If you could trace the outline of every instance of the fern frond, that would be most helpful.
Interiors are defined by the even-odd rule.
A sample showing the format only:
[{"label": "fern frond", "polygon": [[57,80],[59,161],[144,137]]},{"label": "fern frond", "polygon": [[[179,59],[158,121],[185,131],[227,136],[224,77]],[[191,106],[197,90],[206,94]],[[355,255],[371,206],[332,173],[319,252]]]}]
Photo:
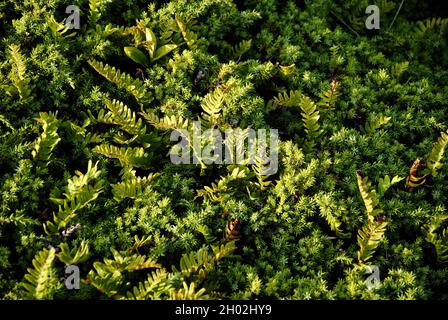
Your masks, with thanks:
[{"label": "fern frond", "polygon": [[404,62],[394,64],[391,69],[391,73],[394,78],[399,79],[403,73],[407,70],[409,66],[409,62],[408,61],[404,61]]},{"label": "fern frond", "polygon": [[252,40],[250,39],[248,40],[243,40],[236,45],[232,48],[232,55],[236,58],[238,59],[239,58],[245,53],[250,50],[250,49],[252,45]]},{"label": "fern frond", "polygon": [[446,133],[442,132],[440,137],[438,139],[433,145],[431,152],[428,154],[427,159],[427,166],[428,168],[431,172],[432,176],[437,176],[437,172],[441,169],[443,165],[442,160],[444,156],[445,151],[448,145],[448,130]]},{"label": "fern frond", "polygon": [[188,129],[190,126],[190,121],[180,116],[173,115],[171,116],[165,116],[161,118],[156,115],[155,113],[151,112],[150,113],[144,112],[139,112],[145,119],[149,123],[153,126],[158,129],[165,130]]},{"label": "fern frond", "polygon": [[53,221],[47,221],[44,225],[44,229],[47,234],[52,235],[59,234],[59,230],[65,228],[70,221],[75,217],[77,212],[93,201],[98,198],[103,188],[103,180],[98,180],[95,184],[91,185],[92,180],[98,179],[100,172],[97,167],[97,163],[93,166],[92,162],[89,160],[87,173],[83,174],[76,170],[76,175],[71,179],[69,179],[68,184],[66,188],[65,199],[50,198],[52,201],[60,205],[58,212],[53,214]]},{"label": "fern frond", "polygon": [[61,252],[58,253],[57,256],[59,260],[67,265],[73,265],[84,262],[89,258],[90,253],[88,244],[84,241],[82,241],[80,245],[70,250],[70,249],[67,243],[61,243],[59,247],[61,248]]},{"label": "fern frond", "polygon": [[59,136],[57,132],[59,122],[56,118],[57,113],[46,113],[40,112],[40,118],[35,119],[42,124],[43,131],[36,141],[35,144],[34,149],[32,152],[33,160],[47,167],[49,161],[51,157],[52,152],[61,139],[60,140]]},{"label": "fern frond", "polygon": [[371,183],[367,177],[363,178],[359,172],[356,172],[358,187],[366,208],[368,215],[372,217],[378,215],[384,211],[381,209],[374,209],[379,204],[379,200],[375,189],[371,190]]},{"label": "fern frond", "polygon": [[366,122],[365,126],[360,128],[362,133],[369,135],[371,135],[377,130],[383,126],[387,124],[388,124],[391,119],[391,117],[383,116],[384,115],[381,115],[377,116],[372,116],[368,122]]},{"label": "fern frond", "polygon": [[203,288],[197,291],[196,288],[195,283],[193,282],[189,285],[185,282],[183,282],[183,288],[179,289],[171,289],[170,298],[168,299],[173,300],[194,300],[209,299],[208,295],[204,295],[204,294],[206,290]]},{"label": "fern frond", "polygon": [[368,224],[359,230],[357,240],[360,248],[357,255],[359,263],[363,264],[371,258],[383,238],[384,234],[386,230],[387,222],[380,221],[376,221],[372,219],[369,219]]},{"label": "fern frond", "polygon": [[127,298],[131,300],[147,300],[149,299],[154,300],[158,300],[168,295],[170,290],[172,286],[169,280],[169,275],[165,269],[158,269],[149,274],[147,281],[141,282],[136,286],[132,288],[132,290],[127,292]]},{"label": "fern frond", "polygon": [[146,152],[144,148],[140,147],[134,147],[136,148],[128,147],[119,147],[112,145],[103,144],[103,145],[96,146],[93,150],[94,151],[105,156],[109,158],[118,159],[122,167],[123,166],[142,168],[148,168],[151,158],[151,154]]},{"label": "fern frond", "polygon": [[266,190],[270,186],[272,185],[272,181],[268,180],[270,175],[269,174],[270,167],[267,164],[265,155],[257,154],[255,158],[255,162],[252,166],[252,168],[258,181],[256,184],[260,189],[262,191]]},{"label": "fern frond", "polygon": [[436,252],[437,258],[437,262],[444,263],[448,262],[448,228],[442,229],[439,235],[437,231],[448,218],[448,215],[437,215],[432,218],[430,222],[426,224],[422,227],[423,232],[426,236],[426,240],[434,246]]},{"label": "fern frond", "polygon": [[334,231],[338,237],[345,238],[349,237],[351,235],[348,233],[343,233],[340,227],[341,227],[342,223],[338,217],[337,218],[338,211],[344,211],[346,208],[341,208],[337,206],[337,204],[333,198],[331,194],[321,193],[315,197],[315,201],[318,207],[320,212],[320,216],[326,220],[332,231]]},{"label": "fern frond", "polygon": [[341,94],[338,90],[339,83],[335,80],[333,80],[329,89],[322,92],[321,95],[321,99],[319,103],[319,106],[326,109],[330,109],[334,107],[338,98],[339,98]]},{"label": "fern frond", "polygon": [[116,201],[119,202],[126,198],[136,199],[140,196],[143,191],[154,179],[160,175],[159,173],[154,173],[142,178],[140,177],[135,177],[127,181],[123,181],[116,184],[112,184],[112,192]]},{"label": "fern frond", "polygon": [[280,106],[287,107],[294,107],[299,105],[302,97],[302,93],[298,90],[291,90],[289,94],[286,92],[280,92],[277,96],[272,99],[268,101],[266,109],[270,111],[274,110]]},{"label": "fern frond", "polygon": [[136,254],[124,256],[120,254],[117,250],[111,249],[113,255],[113,259],[104,258],[104,263],[100,262],[94,262],[94,269],[89,272],[87,276],[86,283],[93,286],[109,297],[122,298],[119,293],[121,291],[126,289],[126,283],[124,283],[124,273],[132,272],[137,270],[150,269],[157,269],[161,267],[158,263],[154,262],[152,259],[142,255]]},{"label": "fern frond", "polygon": [[89,60],[88,62],[97,72],[108,80],[123,88],[132,94],[136,99],[140,103],[148,103],[152,101],[152,97],[151,93],[147,92],[144,86],[144,83],[139,80],[133,78],[129,75],[121,72],[115,68],[101,62],[94,60]]},{"label": "fern frond", "polygon": [[404,177],[394,176],[391,181],[390,176],[386,175],[384,178],[380,178],[378,184],[378,192],[380,196],[383,196],[388,189],[395,184],[405,179]]},{"label": "fern frond", "polygon": [[227,176],[223,177],[221,175],[221,179],[211,184],[211,187],[205,186],[204,189],[198,190],[196,198],[201,197],[205,199],[209,199],[213,201],[221,201],[223,193],[233,193],[229,189],[229,183],[234,180],[241,179],[247,177],[247,170],[242,169],[236,166]]},{"label": "fern frond", "polygon": [[315,139],[321,134],[322,130],[320,130],[320,126],[318,122],[320,115],[316,105],[310,98],[306,96],[302,96],[299,105],[302,111],[301,115],[302,117],[302,121],[305,127],[305,131],[307,135],[307,139],[310,147],[313,147]]},{"label": "fern frond", "polygon": [[55,256],[55,249],[51,248],[50,250],[44,249],[36,254],[32,262],[34,268],[27,268],[28,273],[25,275],[24,280],[21,284],[24,290],[23,293],[25,299],[38,299],[38,300],[51,298],[52,293],[57,284],[57,280],[55,277],[54,271],[52,267]]},{"label": "fern frond", "polygon": [[201,106],[205,114],[203,114],[203,120],[207,123],[212,127],[219,124],[219,120],[223,105],[224,101],[224,93],[219,87],[212,92],[206,95],[201,102]]},{"label": "fern frond", "polygon": [[126,132],[133,135],[143,135],[146,131],[146,127],[143,123],[141,119],[137,119],[136,113],[134,112],[127,106],[121,102],[114,99],[114,100],[105,99],[105,104],[109,110],[106,114],[102,109],[98,116],[98,121],[108,124],[114,124],[120,126],[121,129]]},{"label": "fern frond", "polygon": [[433,17],[435,18],[429,18],[425,20],[421,21],[418,21],[416,26],[415,31],[419,36],[423,36],[427,31],[433,29],[437,27],[442,27],[448,25],[448,18],[443,18],[439,17],[437,18]]}]

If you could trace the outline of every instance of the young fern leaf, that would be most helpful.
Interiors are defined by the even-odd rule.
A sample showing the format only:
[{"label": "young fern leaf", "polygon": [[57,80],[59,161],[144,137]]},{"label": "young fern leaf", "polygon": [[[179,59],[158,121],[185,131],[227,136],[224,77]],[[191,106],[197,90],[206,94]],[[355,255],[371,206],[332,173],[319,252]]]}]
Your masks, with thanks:
[{"label": "young fern leaf", "polygon": [[132,290],[127,292],[127,298],[130,300],[159,300],[166,297],[169,293],[172,286],[171,282],[169,278],[170,274],[164,269],[158,269],[150,273],[146,281],[140,283],[136,286],[132,288]]},{"label": "young fern leaf", "polygon": [[381,221],[376,221],[373,219],[369,219],[368,224],[366,225],[358,231],[357,241],[360,248],[357,254],[358,262],[362,264],[369,260],[373,255],[380,243],[383,238],[384,234],[386,230],[387,222]]},{"label": "young fern leaf", "polygon": [[58,281],[55,276],[55,273],[52,267],[55,256],[55,249],[51,248],[50,250],[44,249],[36,254],[32,262],[34,268],[28,268],[23,282],[21,282],[21,286],[23,289],[23,295],[24,299],[35,299],[39,300],[46,299],[51,299],[54,289],[57,287]]},{"label": "young fern leaf", "polygon": [[371,190],[371,183],[367,177],[362,177],[359,171],[356,172],[358,187],[366,208],[367,212],[370,217],[374,217],[383,212],[383,209],[374,209],[379,204],[379,200],[375,190]]},{"label": "young fern leaf", "polygon": [[427,162],[426,164],[432,175],[432,176],[436,177],[437,176],[437,172],[441,169],[443,165],[442,160],[444,156],[445,151],[448,145],[448,131],[446,132],[442,132],[440,137],[438,138],[437,142],[434,143],[431,151],[428,155],[427,158]]},{"label": "young fern leaf", "polygon": [[151,156],[152,154],[145,152],[145,149],[141,147],[134,147],[136,148],[128,147],[119,147],[112,145],[103,144],[95,147],[93,151],[103,155],[109,158],[118,159],[122,167],[148,168],[150,164]]},{"label": "young fern leaf", "polygon": [[182,118],[184,117],[174,115],[170,116],[166,116],[162,118],[158,117],[155,113],[139,112],[144,117],[146,121],[157,129],[166,130],[188,129],[190,127],[190,123],[188,119]]},{"label": "young fern leaf", "polygon": [[109,111],[105,114],[103,110],[101,110],[98,116],[98,121],[108,124],[114,124],[119,126],[124,131],[132,135],[143,135],[146,131],[146,127],[143,123],[141,119],[137,119],[136,113],[132,111],[129,107],[118,101],[114,99],[114,100],[105,99],[105,103]]},{"label": "young fern leaf", "polygon": [[339,82],[335,81],[334,79],[331,83],[331,87],[327,90],[323,91],[321,95],[321,99],[319,103],[319,107],[327,109],[330,109],[334,107],[338,98],[339,98],[341,94],[338,90]]},{"label": "young fern leaf", "polygon": [[315,197],[315,201],[320,211],[320,216],[326,220],[332,231],[334,231],[338,237],[343,238],[349,238],[351,234],[342,232],[341,227],[342,223],[336,215],[342,213],[346,209],[338,206],[334,199],[332,194],[322,193]]},{"label": "young fern leaf", "polygon": [[197,196],[194,198],[202,197],[205,199],[209,199],[213,201],[218,202],[222,200],[222,193],[232,193],[232,190],[229,190],[229,183],[234,180],[241,179],[247,177],[247,170],[241,169],[237,167],[232,170],[233,171],[226,176],[217,181],[212,183],[210,187],[206,186],[202,189],[197,191]]},{"label": "young fern leaf", "polygon": [[151,93],[147,92],[144,87],[144,83],[139,80],[133,78],[129,75],[121,72],[115,68],[101,62],[94,60],[89,60],[88,62],[97,72],[108,80],[123,88],[133,95],[140,104],[144,103],[148,103],[152,101],[152,97]]},{"label": "young fern leaf", "polygon": [[437,215],[431,219],[431,221],[422,227],[423,231],[426,236],[426,240],[434,246],[436,252],[437,258],[438,263],[448,263],[448,228],[442,229],[439,235],[437,231],[441,227],[444,221],[448,219],[448,215]]},{"label": "young fern leaf", "polygon": [[191,278],[196,281],[200,282],[204,280],[208,274],[220,260],[232,254],[236,248],[235,241],[231,241],[220,245],[221,246],[211,246],[212,250],[212,254],[206,247],[200,249],[196,252],[192,252],[185,254],[183,254],[180,260],[180,268],[172,267],[174,273],[180,273],[184,279],[189,279]]},{"label": "young fern leaf", "polygon": [[203,114],[203,120],[211,127],[217,126],[219,123],[219,119],[221,114],[222,108],[224,101],[224,94],[221,89],[217,88],[212,92],[206,95],[201,102],[201,106],[205,114]]},{"label": "young fern leaf", "polygon": [[406,178],[403,177],[395,176],[391,180],[389,176],[387,175],[383,178],[385,179],[381,178],[379,179],[378,188],[378,193],[380,197],[384,196],[385,192],[392,186]]},{"label": "young fern leaf", "polygon": [[315,141],[322,132],[322,131],[318,122],[320,115],[316,105],[309,97],[303,96],[299,104],[302,111],[301,115],[302,117],[302,121],[305,127],[305,131],[307,135],[307,143],[308,147],[312,149],[315,145]]},{"label": "young fern leaf", "polygon": [[415,31],[419,36],[423,36],[427,31],[433,29],[437,27],[443,27],[447,25],[448,25],[448,18],[439,18],[441,17],[436,18],[434,17],[433,19],[429,18],[425,20],[417,22],[417,27],[416,25]]},{"label": "young fern leaf", "polygon": [[40,165],[46,167],[50,160],[52,152],[61,139],[60,140],[59,136],[57,132],[59,122],[56,118],[56,114],[50,113],[46,113],[40,112],[40,118],[35,119],[42,124],[43,131],[36,141],[34,148],[32,152],[33,160],[37,162]]},{"label": "young fern leaf", "polygon": [[289,96],[287,92],[280,92],[277,97],[275,97],[268,102],[266,108],[267,112],[274,110],[280,106],[285,107],[294,107],[299,105],[302,97],[302,93],[298,90],[295,91],[291,90],[289,94]]},{"label": "young fern leaf", "polygon": [[380,115],[378,116],[372,117],[365,125],[365,127],[360,127],[362,133],[369,135],[371,135],[377,130],[383,126],[387,124],[388,124],[392,117],[388,117]]},{"label": "young fern leaf", "polygon": [[199,289],[201,290],[196,291],[196,287],[194,282],[191,282],[189,286],[186,282],[183,282],[183,288],[179,289],[172,288],[171,290],[169,299],[172,300],[199,300],[203,299],[208,300],[210,296],[204,294],[206,290],[203,288]]},{"label": "young fern leaf", "polygon": [[252,45],[252,40],[250,39],[248,40],[243,40],[236,45],[232,48],[232,55],[237,59],[238,59],[245,53],[250,50],[250,49]]},{"label": "young fern leaf", "polygon": [[110,298],[124,298],[120,293],[121,291],[126,289],[126,285],[124,275],[124,273],[129,273],[138,270],[160,268],[161,266],[150,258],[143,255],[136,254],[123,256],[122,254],[112,248],[111,250],[113,254],[113,259],[104,258],[104,263],[100,262],[94,262],[94,269],[89,272],[87,276],[86,283],[96,288],[101,292],[105,294]]},{"label": "young fern leaf", "polygon": [[272,181],[268,180],[269,178],[269,173],[270,167],[267,163],[266,158],[267,157],[260,154],[258,154],[255,158],[255,162],[252,166],[252,168],[258,181],[256,184],[260,189],[262,191],[266,190],[270,186],[272,185]]},{"label": "young fern leaf", "polygon": [[[68,184],[66,188],[65,199],[50,198],[52,201],[60,205],[58,212],[53,214],[53,221],[47,221],[44,227],[45,232],[50,235],[57,235],[61,229],[65,228],[72,219],[76,217],[76,213],[98,197],[102,191],[103,181],[98,179],[100,172],[97,167],[97,162],[94,166],[90,160],[86,174],[76,171],[76,175],[71,179],[69,179]],[[89,184],[94,180],[98,180],[95,184]]]},{"label": "young fern leaf", "polygon": [[140,177],[133,177],[132,179],[114,184],[112,184],[112,192],[116,201],[119,202],[126,198],[137,199],[142,193],[147,186],[150,185],[153,180],[161,174],[155,173],[142,178]]},{"label": "young fern leaf", "polygon": [[31,94],[35,86],[30,84],[30,80],[27,76],[27,71],[25,61],[25,57],[21,54],[19,45],[12,44],[9,46],[11,58],[11,62],[13,66],[10,76],[13,86],[6,86],[5,88],[7,94],[14,97],[19,96],[20,100],[26,101],[30,101],[34,98]]},{"label": "young fern leaf", "polygon": [[70,250],[68,244],[66,243],[62,243],[60,244],[61,252],[58,253],[57,256],[59,260],[67,265],[74,265],[76,264],[85,262],[89,257],[90,253],[88,244],[84,241],[83,240],[79,246],[80,247],[74,247],[74,248]]}]

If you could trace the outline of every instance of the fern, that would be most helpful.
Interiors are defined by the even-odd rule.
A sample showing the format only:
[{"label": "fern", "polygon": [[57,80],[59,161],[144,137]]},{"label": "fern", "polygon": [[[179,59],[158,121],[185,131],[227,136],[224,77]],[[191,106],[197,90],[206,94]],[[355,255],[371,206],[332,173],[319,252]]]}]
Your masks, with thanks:
[{"label": "fern", "polygon": [[376,221],[372,219],[369,219],[368,224],[359,230],[357,240],[360,248],[357,255],[359,263],[363,264],[371,258],[382,240],[387,226],[387,222],[380,221]]},{"label": "fern", "polygon": [[243,40],[232,48],[232,54],[235,58],[240,59],[243,54],[250,50],[250,49],[252,45],[252,40],[250,39],[248,40]]},{"label": "fern", "polygon": [[211,184],[211,187],[205,186],[204,189],[198,190],[196,198],[201,197],[205,199],[209,199],[213,201],[222,201],[222,193],[232,193],[229,187],[229,183],[234,180],[241,179],[247,177],[247,170],[241,169],[239,167],[235,167],[227,176],[223,177],[221,175],[221,179]]},{"label": "fern", "polygon": [[96,146],[93,150],[94,151],[105,156],[109,158],[118,159],[122,167],[127,167],[148,168],[151,158],[152,154],[145,151],[145,149],[141,147],[134,147],[136,148],[128,147],[119,147],[112,145],[103,144],[103,145]]},{"label": "fern", "polygon": [[155,173],[143,178],[139,177],[134,177],[131,179],[112,185],[112,192],[116,201],[119,202],[126,198],[136,199],[140,196],[144,189],[146,187],[157,177],[161,174]]},{"label": "fern", "polygon": [[94,60],[89,60],[88,62],[97,72],[108,80],[123,88],[132,94],[136,99],[140,103],[148,103],[152,101],[152,97],[151,93],[148,93],[144,87],[144,83],[136,79],[133,79],[130,75],[122,73],[118,70],[108,65],[98,61]]},{"label": "fern", "polygon": [[206,290],[203,288],[199,290],[196,290],[195,283],[193,282],[189,285],[185,282],[183,282],[183,288],[179,289],[171,289],[170,296],[169,300],[192,300],[209,299],[208,295],[204,295],[204,294]]},{"label": "fern", "polygon": [[67,265],[72,265],[84,262],[89,258],[89,253],[90,255],[88,244],[84,241],[82,241],[79,246],[80,247],[74,247],[71,251],[67,243],[62,243],[58,246],[61,248],[61,252],[58,253],[57,256],[59,260]]},{"label": "fern", "polygon": [[390,176],[386,175],[384,178],[380,178],[378,184],[378,192],[379,196],[384,196],[385,192],[392,186],[397,183],[405,179],[404,177],[394,176],[391,181]]},{"label": "fern", "polygon": [[57,132],[58,126],[58,121],[56,118],[57,113],[46,113],[40,112],[40,118],[35,119],[42,124],[43,131],[36,141],[32,154],[34,161],[35,161],[44,166],[47,166],[50,160],[52,152],[61,139],[60,140],[59,136]]},{"label": "fern", "polygon": [[405,61],[401,63],[394,64],[391,69],[391,74],[397,79],[399,79],[403,73],[407,70],[409,66],[409,62],[407,61]]},{"label": "fern", "polygon": [[307,140],[309,147],[313,147],[315,142],[314,142],[321,133],[320,126],[318,122],[320,115],[316,105],[311,99],[305,96],[302,96],[299,105],[302,111],[301,115],[302,117],[302,121],[305,127],[305,131],[307,135]]},{"label": "fern", "polygon": [[258,154],[256,155],[254,164],[252,166],[253,171],[258,181],[256,184],[259,188],[262,191],[266,190],[268,187],[272,185],[272,181],[268,180],[270,167],[266,164],[266,160],[267,160],[265,155]]},{"label": "fern", "polygon": [[334,231],[338,237],[345,238],[350,237],[350,234],[342,232],[341,227],[342,223],[337,216],[338,212],[340,214],[345,211],[345,208],[338,207],[333,198],[331,194],[322,193],[315,196],[315,201],[319,209],[321,216],[326,220],[332,231]]},{"label": "fern", "polygon": [[165,116],[161,118],[156,115],[155,113],[151,112],[150,113],[144,112],[139,113],[144,117],[146,121],[156,128],[158,129],[165,130],[188,129],[190,128],[190,121],[180,116],[173,115],[171,116]]},{"label": "fern", "polygon": [[302,93],[298,90],[294,91],[292,90],[289,94],[286,92],[280,92],[277,97],[275,97],[269,101],[268,101],[266,109],[267,111],[271,111],[276,109],[276,108],[280,106],[287,107],[294,107],[299,105],[302,97]]},{"label": "fern", "polygon": [[445,151],[448,145],[448,133],[442,132],[440,137],[438,138],[437,142],[434,143],[431,152],[428,154],[427,159],[427,166],[431,173],[433,177],[437,176],[437,172],[441,169],[443,165],[441,161],[442,161]]},{"label": "fern", "polygon": [[448,215],[435,215],[431,220],[431,221],[423,226],[423,232],[426,236],[426,240],[434,246],[436,252],[437,258],[437,262],[444,263],[448,262],[448,228],[442,229],[440,234],[437,233],[444,221],[448,219]]},{"label": "fern", "polygon": [[21,286],[23,289],[23,295],[24,299],[36,299],[40,300],[45,299],[50,299],[58,283],[53,269],[52,268],[53,262],[55,258],[55,249],[51,248],[50,250],[44,249],[36,254],[32,262],[34,268],[28,268],[23,282],[21,282]]},{"label": "fern", "polygon": [[175,21],[176,21],[178,27],[181,34],[187,45],[190,49],[195,49],[197,46],[198,38],[197,34],[192,31],[188,24],[176,17]]},{"label": "fern", "polygon": [[146,128],[141,119],[137,119],[136,113],[134,112],[128,107],[121,102],[116,100],[110,101],[109,99],[105,99],[105,104],[109,110],[106,114],[102,109],[98,116],[98,121],[108,124],[114,124],[120,126],[121,129],[126,132],[133,135],[142,135],[146,133]]},{"label": "fern", "polygon": [[191,252],[187,254],[182,255],[180,260],[180,264],[179,269],[174,266],[172,268],[174,273],[179,272],[185,280],[191,278],[196,281],[203,281],[207,275],[221,259],[228,256],[233,253],[236,248],[234,240],[226,243],[219,246],[211,246],[212,250],[212,254],[206,247],[200,249],[196,252]]},{"label": "fern", "polygon": [[149,300],[147,299],[155,300],[159,300],[165,297],[169,292],[172,287],[172,285],[169,280],[170,274],[164,269],[158,269],[150,273],[146,281],[140,282],[137,286],[133,287],[131,291],[127,292],[127,298],[131,300]]},{"label": "fern", "polygon": [[376,190],[371,190],[371,183],[367,177],[363,178],[359,172],[356,172],[358,187],[366,208],[368,215],[372,217],[378,215],[384,211],[381,209],[374,208],[379,204],[379,200],[377,195]]},{"label": "fern", "polygon": [[122,288],[126,286],[124,282],[124,273],[132,272],[138,270],[160,268],[161,266],[150,258],[146,258],[146,256],[136,254],[124,256],[116,250],[112,249],[113,259],[104,258],[104,263],[100,262],[94,262],[94,270],[91,270],[88,274],[85,282],[90,285],[96,288],[101,292],[105,294],[110,298],[112,297],[117,298],[122,298],[123,296],[119,294]]},{"label": "fern", "polygon": [[432,18],[430,18],[423,21],[418,21],[416,26],[415,31],[417,35],[422,36],[428,31],[437,27],[443,27],[447,25],[448,25],[448,18],[439,18],[441,17],[435,18],[436,17]]},{"label": "fern", "polygon": [[361,132],[368,135],[371,135],[377,130],[383,126],[387,124],[388,124],[392,117],[388,117],[381,115],[377,116],[372,116],[368,122],[367,121],[364,127],[361,127]]},{"label": "fern", "polygon": [[217,88],[212,92],[206,95],[201,102],[201,106],[205,114],[203,114],[203,120],[211,127],[217,126],[219,124],[219,120],[223,105],[224,101],[224,94],[221,89]]},{"label": "fern", "polygon": [[[51,198],[51,200],[59,205],[59,209],[57,213],[53,214],[53,221],[47,221],[44,225],[45,232],[50,235],[57,235],[61,229],[65,228],[70,221],[76,216],[76,213],[98,197],[102,191],[102,187],[103,181],[98,179],[100,172],[97,167],[97,162],[94,166],[90,160],[86,174],[76,171],[76,175],[71,179],[69,179],[68,184],[66,188],[65,199]],[[94,180],[98,180],[94,185],[89,184]]]},{"label": "fern", "polygon": [[25,57],[21,54],[19,45],[11,44],[9,47],[10,50],[11,60],[13,67],[10,76],[13,86],[5,86],[6,92],[9,95],[14,97],[19,96],[20,100],[25,101],[30,101],[34,98],[31,94],[35,86],[30,84],[30,80],[27,74],[26,64],[25,61]]},{"label": "fern", "polygon": [[341,94],[338,90],[339,83],[335,80],[333,80],[329,89],[322,92],[321,97],[321,99],[319,103],[319,107],[327,109],[330,109],[334,107],[338,98],[339,98]]}]

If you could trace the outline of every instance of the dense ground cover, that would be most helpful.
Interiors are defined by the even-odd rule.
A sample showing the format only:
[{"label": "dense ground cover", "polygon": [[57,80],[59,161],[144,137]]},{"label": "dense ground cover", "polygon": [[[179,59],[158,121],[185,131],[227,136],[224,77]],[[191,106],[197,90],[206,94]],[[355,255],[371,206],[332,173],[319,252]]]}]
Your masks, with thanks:
[{"label": "dense ground cover", "polygon": [[[448,15],[434,2],[407,1],[389,30],[401,1],[376,1],[381,13],[381,29],[368,31],[365,26],[367,1],[286,1],[174,0],[170,1],[84,0],[0,0],[0,297],[4,299],[166,299],[170,298],[249,299],[448,299],[448,167],[446,159],[448,109]],[[200,119],[204,127],[279,130],[278,172],[267,176],[260,158],[253,164],[173,164],[170,160],[170,134],[176,129],[192,130],[192,121]],[[64,24],[68,4],[80,7],[80,29],[68,29]],[[79,267],[80,289],[69,290],[64,278],[73,275],[67,265]],[[379,271],[379,282],[370,277]]]}]

